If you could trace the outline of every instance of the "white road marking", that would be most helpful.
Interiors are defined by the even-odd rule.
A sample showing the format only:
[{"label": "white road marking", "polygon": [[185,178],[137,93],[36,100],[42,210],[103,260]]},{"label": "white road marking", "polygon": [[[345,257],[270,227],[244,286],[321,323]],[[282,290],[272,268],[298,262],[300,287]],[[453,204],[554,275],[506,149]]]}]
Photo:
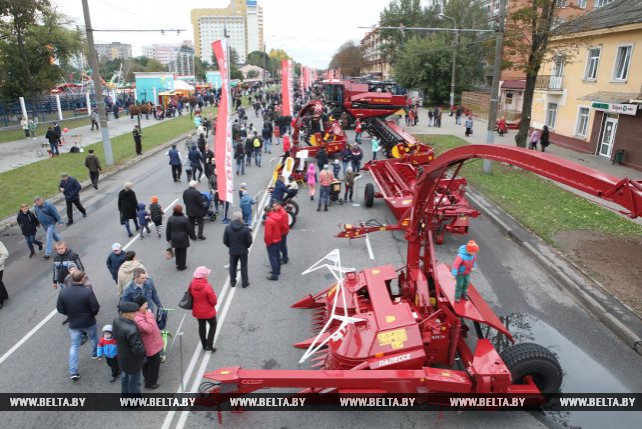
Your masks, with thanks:
[{"label": "white road marking", "polygon": [[371,244],[369,238],[369,234],[365,234],[365,239],[369,256],[371,260],[374,260],[375,258]]},{"label": "white road marking", "polygon": [[[6,360],[22,345],[50,320],[57,314],[57,308],[54,308],[51,313],[50,313],[43,319],[32,329],[24,336],[1,357],[0,358],[0,365]],[[139,238],[136,236],[121,249],[125,250]],[[165,210],[165,214],[178,200],[179,199],[175,199]]]}]

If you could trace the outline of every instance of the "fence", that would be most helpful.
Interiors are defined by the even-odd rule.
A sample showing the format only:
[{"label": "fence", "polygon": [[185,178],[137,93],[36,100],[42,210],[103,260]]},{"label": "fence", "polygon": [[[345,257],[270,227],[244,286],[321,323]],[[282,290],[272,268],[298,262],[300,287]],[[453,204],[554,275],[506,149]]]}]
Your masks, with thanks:
[{"label": "fence", "polygon": [[[37,118],[38,123],[50,122],[59,120],[56,97],[55,95],[46,95],[44,96],[35,98],[31,97],[25,97],[24,100],[27,113],[30,118]],[[87,104],[86,93],[78,94],[60,94],[60,103],[62,114],[64,119],[87,115]],[[7,127],[19,126],[22,118],[22,111],[19,99],[0,99],[0,127]],[[90,102],[93,106],[95,102],[95,98],[94,94],[90,94]]]}]

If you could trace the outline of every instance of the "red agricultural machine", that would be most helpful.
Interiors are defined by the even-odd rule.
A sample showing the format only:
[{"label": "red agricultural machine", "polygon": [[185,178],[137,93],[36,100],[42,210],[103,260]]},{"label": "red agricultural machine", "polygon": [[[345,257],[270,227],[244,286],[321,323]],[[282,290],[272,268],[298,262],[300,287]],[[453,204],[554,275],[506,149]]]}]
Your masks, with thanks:
[{"label": "red agricultural machine", "polygon": [[299,143],[300,131],[306,116],[310,116],[313,129],[319,131],[310,132],[309,141],[309,146],[305,147],[294,145],[292,149],[292,155],[296,156],[297,151],[306,150],[309,157],[315,157],[321,147],[324,147],[328,155],[341,152],[345,147],[347,141],[345,133],[338,122],[334,122],[323,124],[323,132],[321,132],[321,126],[323,110],[323,103],[319,100],[312,100],[305,105],[299,113],[293,127],[292,142]]},{"label": "red agricultural machine", "polygon": [[[510,333],[473,285],[468,288],[469,301],[454,302],[455,281],[448,265],[436,261],[433,240],[434,223],[438,223],[439,187],[452,168],[458,169],[467,160],[480,158],[509,163],[622,206],[632,218],[642,215],[642,182],[616,178],[554,156],[518,148],[489,145],[471,145],[449,150],[424,168],[415,184],[408,224],[404,228],[408,244],[406,266],[397,269],[390,264],[358,271],[342,267],[338,249],[334,250],[305,273],[327,266],[337,281],[318,295],[310,295],[295,303],[292,307],[316,309],[315,323],[321,329],[317,336],[295,345],[307,350],[301,361],[315,354],[314,364],[321,370],[263,370],[243,369],[238,366],[223,368],[205,374],[205,378],[214,381],[205,390],[210,400],[249,393],[268,388],[303,388],[297,393],[372,394],[421,393],[476,394],[538,394],[558,391],[562,381],[562,371],[555,355],[544,347],[531,343],[516,344],[499,354],[483,334],[481,323],[490,326],[514,342]],[[469,338],[467,321],[472,322],[477,339]]]}]

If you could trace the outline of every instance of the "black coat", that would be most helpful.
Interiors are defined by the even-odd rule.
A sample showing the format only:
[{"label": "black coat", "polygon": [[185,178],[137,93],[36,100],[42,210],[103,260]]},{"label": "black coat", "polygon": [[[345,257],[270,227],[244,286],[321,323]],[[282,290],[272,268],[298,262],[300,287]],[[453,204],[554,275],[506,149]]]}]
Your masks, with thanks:
[{"label": "black coat", "polygon": [[121,214],[121,219],[135,219],[137,216],[137,207],[138,203],[135,191],[131,190],[124,189],[120,191],[118,198],[118,207]]},{"label": "black coat", "polygon": [[63,193],[66,201],[72,201],[79,200],[79,193],[82,188],[80,184],[76,178],[70,176],[65,180],[61,180],[59,187],[63,189]]},{"label": "black coat", "polygon": [[57,306],[57,311],[62,314],[68,316],[69,320],[69,328],[74,329],[81,329],[88,328],[95,324],[96,320],[95,316],[98,314],[100,307],[92,289],[84,287],[82,284],[74,284],[61,290],[58,297]]},{"label": "black coat", "polygon": [[26,236],[36,234],[37,226],[40,224],[33,212],[29,211],[26,214],[19,210],[17,217],[17,222],[21,229],[22,234]]},{"label": "black coat", "polygon": [[190,242],[189,239],[196,240],[194,230],[188,219],[183,215],[179,215],[173,214],[168,220],[166,228],[166,240],[171,242],[171,248],[186,248],[190,246]]},{"label": "black coat", "polygon": [[187,216],[196,217],[201,217],[206,216],[207,210],[204,206],[204,198],[202,194],[196,188],[190,187],[184,191],[183,196],[183,200],[185,205],[186,211]]},{"label": "black coat", "polygon": [[134,321],[121,317],[117,317],[113,322],[113,335],[116,340],[118,349],[117,357],[120,369],[127,374],[134,374],[141,370],[146,357],[145,349],[138,329]]},{"label": "black coat", "polygon": [[229,249],[229,255],[247,255],[249,247],[252,245],[253,240],[251,230],[240,221],[233,221],[226,227],[223,238],[223,242]]}]

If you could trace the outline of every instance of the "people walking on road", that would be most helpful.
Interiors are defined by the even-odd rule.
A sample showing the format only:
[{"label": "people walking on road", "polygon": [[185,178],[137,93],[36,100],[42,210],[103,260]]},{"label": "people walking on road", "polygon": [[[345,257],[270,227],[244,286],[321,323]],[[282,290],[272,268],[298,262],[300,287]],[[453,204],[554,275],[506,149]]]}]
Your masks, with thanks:
[{"label": "people walking on road", "polygon": [[434,126],[437,127],[441,128],[442,114],[443,113],[441,107],[436,107],[434,113],[433,112],[434,118]]},{"label": "people walking on road", "polygon": [[50,147],[51,157],[58,156],[59,156],[58,141],[58,139],[52,127],[48,127],[45,136],[48,142]]},{"label": "people walking on road", "polygon": [[506,121],[504,117],[501,117],[497,122],[497,130],[499,134],[500,137],[503,137],[506,132],[507,134],[507,126]]},{"label": "people walking on road", "polygon": [[290,135],[286,133],[286,134],[283,135],[283,155],[284,157],[288,157],[290,156],[291,146],[291,139]]},{"label": "people walking on road", "polygon": [[340,153],[340,157],[342,164],[343,174],[345,177],[347,167],[352,165],[352,153],[348,144],[344,148]]},{"label": "people walking on road", "polygon": [[339,180],[341,171],[341,166],[340,161],[339,159],[335,159],[332,163],[332,168],[334,177],[338,180]]},{"label": "people walking on road", "polygon": [[3,306],[4,300],[8,299],[8,293],[5,286],[3,282],[3,275],[6,261],[9,257],[9,253],[5,245],[0,240],[0,310]]},{"label": "people walking on road", "polygon": [[[200,182],[201,177],[203,174],[203,169],[202,165],[203,159],[202,153],[198,150],[196,145],[193,145],[188,154],[188,158],[191,164],[191,169],[193,172],[193,179]],[[198,176],[196,175],[198,171]]]},{"label": "people walking on road", "polygon": [[138,305],[132,302],[127,302],[119,304],[120,316],[113,321],[113,334],[118,346],[118,353],[117,357],[119,366],[121,371],[121,391],[123,397],[135,397],[140,396],[141,392],[140,383],[141,370],[145,361],[146,353],[144,345],[137,326],[134,320],[139,307]]},{"label": "people walking on road", "polygon": [[[73,276],[74,272],[79,271],[79,270],[75,263],[71,262],[68,266],[68,273],[63,282],[64,287],[70,287],[74,282]],[[85,272],[84,277],[80,281],[76,281],[76,283],[79,283],[88,288],[94,288]]]},{"label": "people walking on road", "polygon": [[94,125],[96,127],[96,131],[100,129],[98,121],[98,115],[96,111],[94,110],[92,110],[90,115],[91,125],[91,131],[95,130],[94,129]]},{"label": "people walking on road", "polygon": [[463,108],[460,104],[459,106],[457,106],[455,114],[455,124],[457,125],[461,125],[461,117],[463,113]]},{"label": "people walking on road", "polygon": [[63,193],[66,203],[68,220],[66,224],[68,226],[74,224],[73,215],[73,204],[83,214],[83,218],[87,216],[87,212],[80,202],[80,197],[79,193],[82,188],[80,184],[76,178],[65,173],[61,173],[61,180],[59,186],[59,190]]},{"label": "people walking on road", "polygon": [[62,289],[58,297],[57,306],[57,311],[68,318],[71,345],[69,353],[69,370],[70,378],[74,381],[78,380],[80,376],[78,369],[79,353],[79,348],[82,341],[83,333],[87,335],[92,342],[92,347],[91,358],[96,360],[98,340],[97,336],[96,317],[99,311],[100,307],[92,288],[87,288],[83,286],[82,281],[86,275],[83,271],[79,270],[74,272],[72,277],[73,281],[71,286]]},{"label": "people walking on road", "polygon": [[360,119],[355,120],[355,142],[359,144],[363,143],[362,142],[362,135],[363,131],[362,124]]},{"label": "people walking on road", "polygon": [[344,201],[348,201],[352,202],[353,200],[354,181],[356,176],[353,171],[352,167],[348,167],[344,177],[345,190],[344,195]]},{"label": "people walking on road", "polygon": [[21,230],[22,234],[25,238],[30,252],[29,258],[32,258],[35,254],[34,244],[38,245],[39,250],[43,250],[43,243],[35,238],[37,230],[37,228],[40,224],[35,214],[29,210],[29,204],[22,204],[18,212],[16,221]]},{"label": "people walking on road", "polygon": [[529,146],[528,148],[532,150],[537,150],[537,145],[540,139],[540,134],[539,130],[535,129],[534,128],[529,139]]},{"label": "people walking on road", "polygon": [[62,135],[62,130],[60,126],[57,122],[54,122],[53,130],[57,138],[57,141],[58,145],[62,145],[62,143],[63,143],[61,139]]},{"label": "people walking on road", "polygon": [[183,160],[180,152],[177,148],[177,144],[172,144],[171,149],[166,153],[169,157],[169,164],[171,168],[173,180],[175,182],[179,182],[182,174],[182,166]]},{"label": "people walking on road", "polygon": [[[139,125],[135,125],[133,130],[132,133],[135,144],[135,147],[136,155],[142,155],[142,132]],[[117,117],[116,115],[116,119],[118,119]]]},{"label": "people walking on road", "polygon": [[234,153],[234,158],[236,162],[236,175],[240,174],[245,175],[245,166],[246,162],[245,160],[246,156],[245,151],[245,146],[242,140],[238,140],[235,146]]},{"label": "people walking on road", "polygon": [[156,232],[158,237],[161,238],[161,232],[164,215],[164,212],[160,204],[157,196],[152,196],[151,200],[151,204],[149,205],[149,209],[151,220],[154,223]]},{"label": "people walking on road", "polygon": [[145,388],[149,390],[153,390],[159,387],[158,381],[161,361],[161,356],[163,352],[164,344],[160,330],[156,321],[155,315],[152,309],[148,307],[148,302],[141,294],[135,297],[133,302],[140,306],[135,315],[134,321],[138,329],[145,349],[146,359],[142,367]]},{"label": "people walking on road", "polygon": [[273,281],[277,281],[280,274],[280,268],[281,264],[279,255],[280,251],[281,231],[281,227],[276,218],[270,215],[272,209],[269,205],[264,208],[266,218],[265,216],[264,233],[264,241],[266,245],[269,261],[272,269],[271,274],[267,279]]},{"label": "people walking on road", "polygon": [[43,198],[38,196],[34,198],[34,214],[46,232],[45,254],[43,259],[49,259],[50,257],[54,242],[60,241],[60,238],[55,231],[56,223],[63,224],[63,222],[56,208],[49,202],[42,199]]},{"label": "people walking on road", "polygon": [[136,252],[131,250],[125,253],[125,260],[122,264],[118,270],[117,281],[118,296],[121,297],[123,293],[124,287],[128,284],[133,280],[134,276],[134,271],[139,268],[145,270],[145,267],[142,262],[136,259]]},{"label": "people walking on road", "polygon": [[149,225],[151,218],[150,213],[146,209],[146,205],[140,202],[137,206],[137,215],[139,226],[139,235],[140,239],[144,239],[144,230],[146,230],[148,235],[152,234]]},{"label": "people walking on road", "polygon": [[254,130],[252,138],[253,156],[256,166],[261,167],[262,155],[263,147],[263,143],[262,139],[258,136],[258,132]]},{"label": "people walking on road", "polygon": [[230,286],[235,287],[237,283],[237,269],[239,261],[241,265],[241,272],[242,288],[249,286],[248,267],[248,253],[253,241],[251,230],[243,222],[241,212],[235,212],[232,216],[232,222],[226,228],[223,237],[223,243],[229,250],[229,264]]},{"label": "people walking on road", "polygon": [[121,302],[136,302],[135,299],[139,296],[143,296],[152,312],[154,312],[156,307],[158,308],[162,308],[162,304],[160,299],[152,277],[148,275],[144,268],[136,268],[133,272],[133,278],[125,287],[122,295]]},{"label": "people walking on road", "polygon": [[36,136],[37,124],[33,119],[29,119],[28,124],[29,132],[31,136],[31,137],[34,141],[37,137]]},{"label": "people walking on road", "polygon": [[328,211],[330,189],[331,185],[335,180],[334,176],[330,170],[330,167],[327,163],[319,175],[319,179],[320,191],[319,201],[317,211],[321,211],[322,204],[324,207],[324,211]]},{"label": "people walking on road", "polygon": [[546,146],[547,148],[550,144],[550,133],[549,129],[547,125],[544,125],[543,128],[540,139],[541,147],[541,151],[545,153]]},{"label": "people walking on road", "polygon": [[190,240],[197,240],[193,227],[183,213],[183,207],[178,204],[173,207],[173,214],[168,220],[166,228],[166,240],[170,243],[170,247],[174,249],[177,269],[181,272],[187,268],[186,264],[187,248],[190,247]]},{"label": "people walking on road", "polygon": [[80,258],[73,250],[69,248],[64,241],[58,241],[55,246],[56,254],[54,257],[53,268],[53,278],[52,285],[55,290],[59,287],[64,288],[64,281],[69,272],[69,267],[72,263],[80,270],[84,272],[84,267]]},{"label": "people walking on road", "polygon": [[268,154],[271,154],[272,133],[272,129],[269,127],[267,122],[265,122],[261,132],[264,144],[264,152]]},{"label": "people walking on road", "polygon": [[87,169],[88,167],[90,179],[93,187],[97,190],[98,186],[99,175],[102,170],[99,159],[95,154],[93,149],[89,149],[88,154],[85,160],[85,165]]},{"label": "people walking on road", "polygon": [[112,243],[112,251],[110,252],[106,261],[106,265],[113,279],[116,284],[118,283],[118,273],[120,268],[125,261],[125,252],[123,252],[120,243]]},{"label": "people walking on road", "polygon": [[328,158],[327,153],[324,147],[321,147],[317,153],[316,157],[318,170],[322,171],[324,167],[328,162]]},{"label": "people walking on road", "polygon": [[280,226],[281,240],[279,246],[279,252],[280,264],[283,265],[287,264],[289,262],[289,258],[287,244],[287,237],[289,233],[290,229],[289,224],[289,218],[287,213],[283,207],[281,200],[275,200],[273,204],[273,211],[269,214],[276,219]]},{"label": "people walking on road", "polygon": [[[241,140],[245,142],[245,144],[246,166],[250,167],[253,156],[254,147],[253,146],[253,139],[248,136],[240,138],[242,139]],[[245,128],[241,128],[240,132],[242,137],[246,133]]]},{"label": "people walking on road", "polygon": [[117,342],[113,334],[113,329],[112,325],[105,325],[102,329],[102,335],[98,342],[97,351],[97,356],[100,361],[104,355],[105,360],[111,371],[111,375],[110,382],[115,382],[119,375],[120,371],[117,358],[118,350]]},{"label": "people walking on road", "polygon": [[195,180],[191,180],[188,187],[183,194],[183,200],[190,223],[193,229],[198,225],[197,239],[204,240],[207,238],[203,235],[204,229],[204,217],[207,213],[207,202],[203,194],[196,189],[199,183]]},{"label": "people walking on road", "polygon": [[352,148],[352,164],[354,172],[357,174],[359,173],[361,165],[361,162],[363,158],[363,153],[361,149],[358,145],[353,145]]},{"label": "people walking on road", "polygon": [[[191,282],[189,286],[189,290],[193,299],[192,316],[197,319],[199,327],[199,335],[202,347],[204,351],[214,352],[217,350],[213,346],[217,325],[216,311],[217,297],[212,286],[208,281],[207,277],[211,274],[211,270],[203,266],[199,266],[195,271]],[[209,324],[209,330],[206,329]]]},{"label": "people walking on road", "polygon": [[211,176],[215,174],[215,153],[211,150],[209,145],[205,145],[205,149],[203,153],[204,163],[204,173],[209,182],[210,178],[211,180]]},{"label": "people walking on road", "polygon": [[243,222],[248,226],[252,227],[252,206],[256,204],[256,201],[249,194],[246,189],[244,190],[240,199],[239,205],[241,209],[243,218]]},{"label": "people walking on road", "polygon": [[308,185],[308,189],[311,202],[314,200],[315,190],[316,192],[317,174],[315,164],[309,163],[305,178]]},{"label": "people walking on road", "polygon": [[113,105],[112,112],[115,120],[119,119],[119,108],[117,104],[115,102]]},{"label": "people walking on road", "polygon": [[466,120],[465,123],[465,134],[467,137],[473,134],[473,124],[474,124],[473,120],[472,115],[469,115]]},{"label": "people walking on road", "polygon": [[372,153],[372,160],[376,160],[377,154],[378,152],[381,148],[381,143],[378,137],[374,135],[371,139]]},{"label": "people walking on road", "polygon": [[458,254],[453,262],[451,274],[455,277],[456,281],[455,296],[454,294],[455,302],[460,302],[460,299],[469,300],[467,292],[469,284],[471,271],[476,266],[476,255],[479,251],[479,247],[474,240],[470,240],[466,245],[462,245],[459,247]]},{"label": "people walking on road", "polygon": [[130,238],[133,237],[130,227],[129,220],[133,220],[137,231],[139,227],[137,216],[137,211],[138,203],[136,194],[133,190],[133,182],[126,182],[123,189],[119,192],[118,201],[118,207],[120,215],[120,219],[121,225],[124,225]]}]

